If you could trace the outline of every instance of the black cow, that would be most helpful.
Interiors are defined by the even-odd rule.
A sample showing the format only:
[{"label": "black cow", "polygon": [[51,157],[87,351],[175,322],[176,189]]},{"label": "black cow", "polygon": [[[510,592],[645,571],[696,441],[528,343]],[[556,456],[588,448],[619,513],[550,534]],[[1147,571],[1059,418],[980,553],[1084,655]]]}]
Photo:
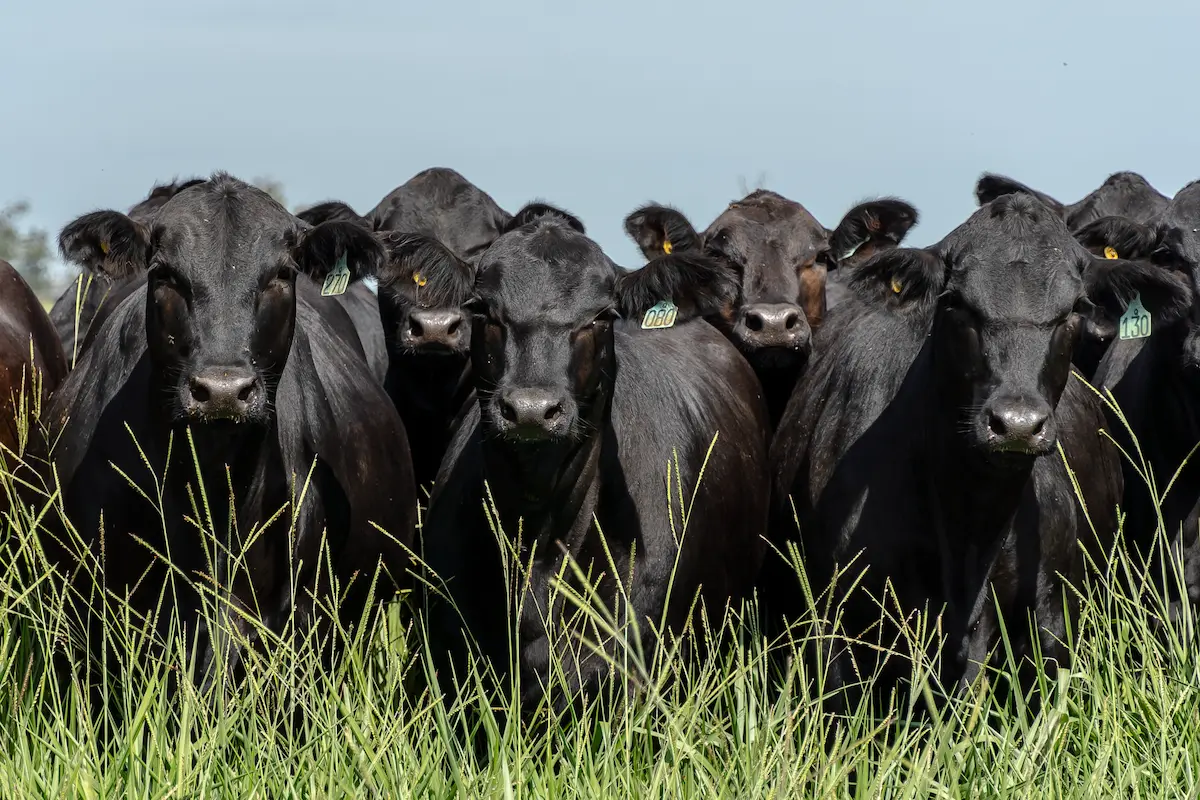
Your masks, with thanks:
[{"label": "black cow", "polygon": [[[467,401],[471,390],[468,357],[472,321],[462,306],[469,298],[474,278],[474,262],[513,219],[492,198],[452,169],[436,168],[423,171],[389,194],[366,218],[377,229],[391,257],[379,280],[379,312],[389,359],[385,385],[409,433],[418,485],[425,486],[434,480],[449,442],[455,417]],[[433,252],[422,243],[431,240],[442,244]],[[532,206],[522,212],[528,215],[537,211]],[[452,258],[441,257],[447,248]]]},{"label": "black cow", "polygon": [[767,190],[758,190],[731,205],[699,235],[680,211],[668,207],[650,204],[635,211],[625,219],[625,230],[649,259],[671,252],[698,252],[723,261],[740,274],[741,293],[734,304],[714,311],[709,320],[732,340],[752,364],[764,390],[772,424],[776,425],[811,348],[811,329],[819,327],[827,310],[826,287],[828,273],[847,263],[848,267],[876,251],[896,246],[917,220],[917,210],[903,201],[888,199],[864,203],[851,210],[832,232],[820,224],[802,205]]},{"label": "black cow", "polygon": [[[1130,457],[1122,460],[1125,476],[1126,531],[1135,551],[1148,558],[1150,585],[1166,598],[1173,616],[1184,594],[1192,606],[1200,605],[1200,460],[1193,451],[1200,439],[1200,422],[1195,411],[1200,405],[1200,299],[1193,295],[1190,312],[1175,320],[1150,311],[1149,336],[1140,339],[1132,318],[1124,325],[1126,338],[1115,338],[1096,371],[1095,385],[1111,392],[1136,440],[1136,446],[1122,421],[1112,418],[1109,428]],[[1196,289],[1200,282],[1200,181],[1185,186],[1165,209],[1142,225],[1124,218],[1100,219],[1080,233],[1098,247],[1111,247],[1132,258],[1144,259]],[[1172,552],[1182,560],[1183,576],[1167,570],[1153,538],[1161,522]],[[1145,478],[1138,473],[1148,468],[1154,476],[1156,494],[1166,494],[1161,503],[1154,503]],[[1109,309],[1109,317],[1118,319],[1129,310],[1122,306]]]},{"label": "black cow", "polygon": [[[34,412],[44,407],[67,373],[67,365],[56,331],[36,295],[16,270],[7,262],[0,260],[0,471],[13,476],[23,453],[22,444],[34,418]],[[0,527],[7,528],[5,517],[10,502],[6,491],[0,487]]]},{"label": "black cow", "polygon": [[[50,309],[50,317],[57,331],[69,364],[74,365],[82,351],[84,341],[93,319],[114,288],[119,288],[131,279],[114,279],[105,271],[95,271],[85,268],[63,292]],[[191,179],[186,181],[155,185],[147,197],[129,210],[128,216],[139,223],[148,224],[168,200],[180,191],[203,182],[203,179]],[[109,245],[101,242],[102,250]]]},{"label": "black cow", "polygon": [[[331,597],[330,576],[340,583],[342,622],[355,623],[368,600],[367,586],[382,564],[386,588],[403,581],[417,510],[405,431],[389,400],[368,372],[353,323],[340,304],[321,296],[316,281],[344,263],[354,279],[376,272],[385,255],[372,234],[351,223],[332,221],[310,228],[261,191],[222,173],[167,200],[149,226],[116,211],[91,212],[68,225],[59,237],[64,258],[121,281],[136,276],[137,286],[100,321],[100,330],[54,399],[50,420],[62,432],[52,453],[63,492],[60,510],[102,563],[107,590],[129,597],[136,612],[149,613],[161,599],[168,573],[152,551],[169,555],[180,577],[171,596],[188,637],[200,634],[199,667],[209,680],[214,658],[236,665],[242,652],[229,633],[204,630],[197,586],[220,585],[220,606],[228,619],[240,608],[279,632],[293,613],[300,629],[324,617],[317,607]],[[46,547],[69,567],[76,558],[50,531]],[[204,552],[213,542],[220,541],[211,567]],[[209,535],[200,535],[187,516],[201,520]],[[167,633],[171,614],[159,617],[159,633]],[[249,625],[240,619],[229,624],[244,635]]]},{"label": "black cow", "polygon": [[[577,658],[558,639],[573,606],[551,596],[551,586],[569,556],[594,577],[604,574],[598,595],[622,620],[627,611],[641,624],[641,644],[649,648],[660,623],[676,634],[688,624],[698,589],[711,616],[750,590],[762,559],[767,508],[767,418],[753,373],[728,340],[701,319],[737,297],[737,277],[723,265],[696,255],[667,255],[630,274],[618,269],[595,243],[564,220],[543,216],[504,235],[482,255],[475,284],[471,354],[477,397],[457,429],[435,487],[423,537],[427,563],[449,597],[430,596],[431,653],[444,689],[452,694],[451,675],[463,678],[470,639],[502,676],[508,673],[509,643],[514,635],[524,711],[532,712],[559,662],[566,671],[567,692],[593,692],[611,671],[605,658],[587,650]],[[642,330],[642,315],[661,300],[671,300],[680,308],[673,328]],[[512,564],[530,568],[524,590],[510,589],[505,580],[504,553],[512,548]],[[503,542],[493,532],[484,509],[485,490],[494,502]],[[577,698],[553,695],[550,706],[562,711]],[[685,535],[680,508],[680,485],[689,505]],[[619,577],[633,610],[618,606]],[[563,580],[579,587],[568,567]],[[427,241],[431,260],[438,244]]]},{"label": "black cow", "polygon": [[[1079,481],[1096,532],[1104,538],[1113,533],[1122,480],[1115,450],[1099,431],[1105,422],[1099,400],[1071,371],[1071,351],[1092,301],[1112,305],[1138,291],[1155,312],[1169,318],[1182,314],[1188,292],[1182,281],[1136,262],[1096,258],[1079,245],[1059,218],[1030,197],[1011,194],[987,204],[935,246],[884,252],[860,267],[851,285],[852,297],[832,312],[818,336],[816,355],[791,400],[772,446],[775,497],[771,534],[780,545],[798,535],[814,591],[821,592],[845,569],[830,597],[842,608],[845,635],[890,646],[897,628],[881,624],[881,601],[893,618],[907,620],[924,607],[941,616],[944,685],[971,682],[997,641],[997,603],[1018,659],[1033,653],[1026,614],[1035,611],[1042,654],[1056,662],[1066,659],[1064,626],[1076,603],[1061,581],[1079,576],[1078,540],[1087,526],[1056,446],[1061,445]],[[804,610],[795,573],[771,557],[764,569],[763,591],[772,612],[795,618]],[[830,649],[830,679],[834,688],[853,683],[852,656],[860,657],[861,676],[873,673],[869,646]],[[904,658],[885,664],[880,690],[908,671]],[[832,704],[853,701],[854,691]]]},{"label": "black cow", "polygon": [[[1121,217],[1140,223],[1145,223],[1165,208],[1170,200],[1149,184],[1143,176],[1132,172],[1118,172],[1108,177],[1101,186],[1076,203],[1064,204],[1050,196],[1005,176],[984,173],[977,183],[975,192],[977,200],[981,205],[1006,194],[1021,193],[1035,197],[1063,218],[1071,232],[1077,236],[1084,228],[1102,218]],[[1106,316],[1099,310],[1087,319],[1074,356],[1075,363],[1087,377],[1093,376],[1098,363],[1116,334],[1117,319]],[[1104,247],[1095,249],[1095,241],[1080,240],[1095,256],[1106,255]],[[1107,255],[1114,257],[1125,257],[1125,252],[1110,250]]]}]

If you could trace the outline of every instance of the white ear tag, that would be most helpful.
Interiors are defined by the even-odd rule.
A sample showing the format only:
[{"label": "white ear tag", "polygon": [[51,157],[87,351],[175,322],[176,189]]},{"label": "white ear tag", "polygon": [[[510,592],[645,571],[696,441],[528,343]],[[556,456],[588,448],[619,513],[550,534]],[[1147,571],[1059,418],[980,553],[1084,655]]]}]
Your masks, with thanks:
[{"label": "white ear tag", "polygon": [[642,329],[663,329],[672,327],[675,322],[678,309],[671,301],[664,300],[654,306],[646,312],[641,325]]},{"label": "white ear tag", "polygon": [[334,296],[343,294],[346,290],[350,281],[350,272],[348,268],[346,255],[344,253],[335,266],[334,270],[325,278],[321,291],[322,296]]}]

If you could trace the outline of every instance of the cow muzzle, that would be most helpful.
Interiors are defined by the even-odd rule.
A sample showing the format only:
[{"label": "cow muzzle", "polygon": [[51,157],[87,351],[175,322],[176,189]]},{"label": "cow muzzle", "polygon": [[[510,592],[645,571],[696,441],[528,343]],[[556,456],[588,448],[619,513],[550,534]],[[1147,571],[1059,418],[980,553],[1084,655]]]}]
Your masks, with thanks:
[{"label": "cow muzzle", "polygon": [[190,417],[203,420],[226,420],[241,421],[252,415],[262,404],[264,399],[262,382],[254,370],[243,367],[206,367],[188,378],[184,401],[185,410]]}]

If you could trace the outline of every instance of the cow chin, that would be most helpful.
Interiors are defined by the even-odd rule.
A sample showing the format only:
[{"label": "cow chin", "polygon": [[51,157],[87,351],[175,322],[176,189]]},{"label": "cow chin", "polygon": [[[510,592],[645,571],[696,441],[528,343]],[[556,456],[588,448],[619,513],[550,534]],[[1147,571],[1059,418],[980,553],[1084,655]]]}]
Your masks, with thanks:
[{"label": "cow chin", "polygon": [[757,371],[767,370],[772,371],[797,371],[804,367],[809,355],[808,349],[781,347],[752,348],[745,351],[747,359]]}]

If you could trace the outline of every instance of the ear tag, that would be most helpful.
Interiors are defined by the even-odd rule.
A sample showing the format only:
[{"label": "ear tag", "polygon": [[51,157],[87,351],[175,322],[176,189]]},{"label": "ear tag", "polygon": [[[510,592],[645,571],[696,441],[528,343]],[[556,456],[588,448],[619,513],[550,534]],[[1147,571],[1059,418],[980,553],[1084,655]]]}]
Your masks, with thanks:
[{"label": "ear tag", "polygon": [[348,287],[350,279],[350,272],[348,268],[346,255],[343,254],[335,266],[334,270],[328,275],[324,281],[321,292],[322,296],[334,296],[343,294]]},{"label": "ear tag", "polygon": [[1152,324],[1151,315],[1142,304],[1139,292],[1130,302],[1125,312],[1120,319],[1119,336],[1120,340],[1126,340],[1146,338],[1150,336],[1152,331]]},{"label": "ear tag", "polygon": [[106,255],[110,252],[110,246],[106,240],[100,240],[99,246],[103,254]]},{"label": "ear tag", "polygon": [[1118,259],[1119,257],[1117,252],[1114,248],[1110,246],[1106,246],[1104,250],[1104,254],[1106,259]]},{"label": "ear tag", "polygon": [[902,289],[902,285],[894,276],[891,280],[890,287],[893,293],[897,294],[901,293]]},{"label": "ear tag", "polygon": [[675,323],[678,309],[671,301],[664,300],[654,306],[646,312],[641,325],[642,329],[663,329],[672,327]]},{"label": "ear tag", "polygon": [[672,243],[668,240],[665,240],[662,247],[664,253],[668,255],[672,253],[673,247]]},{"label": "ear tag", "polygon": [[418,272],[414,272],[412,277],[415,284],[419,287],[424,287],[427,283],[427,279],[422,274]]}]

